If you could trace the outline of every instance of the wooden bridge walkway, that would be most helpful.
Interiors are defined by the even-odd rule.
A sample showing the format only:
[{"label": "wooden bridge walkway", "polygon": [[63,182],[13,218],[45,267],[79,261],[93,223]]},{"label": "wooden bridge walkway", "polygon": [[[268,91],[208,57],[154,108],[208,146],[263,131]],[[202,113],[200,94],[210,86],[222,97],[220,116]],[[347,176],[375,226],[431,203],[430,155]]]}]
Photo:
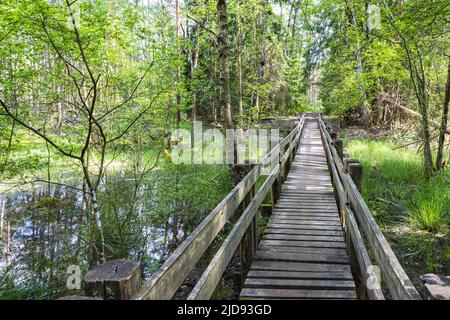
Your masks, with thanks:
[{"label": "wooden bridge walkway", "polygon": [[339,215],[319,126],[319,120],[313,118],[306,120],[295,159],[292,163],[287,179],[283,185],[280,197],[274,208],[265,233],[260,243],[240,296],[246,299],[286,299],[356,299],[355,285],[349,263],[344,234]]},{"label": "wooden bridge walkway", "polygon": [[[362,168],[355,159],[343,159],[342,141],[338,139],[331,120],[324,119],[318,114],[304,114],[299,119],[295,128],[266,155],[251,170],[209,214],[151,277],[134,293],[131,299],[172,299],[203,257],[210,257],[214,242],[221,244],[198,280],[188,296],[188,300],[211,299],[233,258],[240,258],[240,271],[235,274],[235,282],[242,285],[241,299],[386,299],[410,300],[422,299],[400,264],[360,194]],[[259,214],[271,215],[266,230],[258,230]],[[262,170],[271,162],[269,175],[264,176]],[[232,220],[232,228],[225,228]],[[272,203],[266,203],[269,194]],[[259,234],[263,232],[261,242]]]}]

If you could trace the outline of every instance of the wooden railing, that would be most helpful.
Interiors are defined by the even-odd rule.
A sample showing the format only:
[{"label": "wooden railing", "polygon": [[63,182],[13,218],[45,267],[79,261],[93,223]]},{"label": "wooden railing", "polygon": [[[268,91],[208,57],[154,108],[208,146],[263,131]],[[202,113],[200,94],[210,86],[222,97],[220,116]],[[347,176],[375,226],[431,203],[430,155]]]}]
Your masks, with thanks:
[{"label": "wooden railing", "polygon": [[[184,241],[165,262],[162,267],[149,278],[132,298],[136,300],[149,299],[171,299],[197,264],[211,244],[235,214],[240,211],[242,212],[238,219],[190,294],[187,299],[209,299],[214,291],[236,250],[240,247],[241,264],[249,267],[256,250],[258,237],[257,224],[257,214],[268,192],[272,191],[272,205],[278,200],[282,183],[286,178],[291,163],[297,151],[305,120],[303,115],[297,126],[274,148],[266,155],[252,169],[239,184],[235,186],[232,190]],[[279,161],[271,168],[271,172],[265,179],[260,188],[256,191],[256,183],[262,175],[262,170],[278,152],[280,154]]]},{"label": "wooden railing", "polygon": [[[393,299],[408,300],[417,300],[421,297],[403,269],[363,199],[357,185],[360,185],[357,174],[352,180],[351,173],[362,173],[354,159],[342,159],[342,141],[332,137],[323,119],[319,118],[319,123],[328,162],[339,207],[341,218],[346,234],[348,251],[354,275],[359,273],[360,283],[367,298],[377,300],[385,299],[380,282],[386,285],[390,295]],[[376,271],[376,269],[381,271],[382,281]],[[372,263],[371,254],[374,258],[376,264]]]}]

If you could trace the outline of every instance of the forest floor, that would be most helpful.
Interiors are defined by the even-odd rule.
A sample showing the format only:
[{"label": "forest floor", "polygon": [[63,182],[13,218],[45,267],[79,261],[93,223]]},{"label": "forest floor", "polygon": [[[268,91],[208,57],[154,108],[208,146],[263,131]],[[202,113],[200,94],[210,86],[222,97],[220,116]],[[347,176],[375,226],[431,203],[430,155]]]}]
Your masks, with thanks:
[{"label": "forest floor", "polygon": [[414,137],[408,137],[409,132],[377,130],[366,131],[359,128],[348,128],[341,133],[350,157],[359,159],[363,166],[364,170],[362,193],[365,200],[394,251],[408,275],[420,291],[423,287],[419,276],[426,273],[433,273],[450,274],[450,190],[448,186],[450,182],[450,167],[428,180],[424,175],[423,168],[422,155],[417,146],[411,145],[406,146]]}]

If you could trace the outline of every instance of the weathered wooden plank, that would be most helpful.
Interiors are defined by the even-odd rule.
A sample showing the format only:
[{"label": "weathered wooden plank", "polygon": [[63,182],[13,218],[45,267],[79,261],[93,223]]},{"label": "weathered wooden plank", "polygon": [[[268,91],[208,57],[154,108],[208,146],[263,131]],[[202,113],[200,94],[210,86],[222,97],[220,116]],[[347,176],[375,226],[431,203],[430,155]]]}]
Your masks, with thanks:
[{"label": "weathered wooden plank", "polygon": [[350,290],[355,289],[355,284],[353,280],[334,280],[319,279],[321,280],[313,279],[291,279],[269,278],[248,278],[245,283],[245,288],[255,288],[274,289],[278,288],[287,289],[298,289],[321,290]]},{"label": "weathered wooden plank", "polygon": [[283,252],[263,251],[260,250],[256,252],[255,259],[258,260],[283,261],[301,262],[316,263],[344,264],[348,264],[349,262],[347,255],[332,255],[321,253],[316,254],[306,253],[287,253]]},{"label": "weathered wooden plank", "polygon": [[340,221],[338,216],[336,215],[324,215],[326,216],[320,215],[281,215],[277,214],[272,217],[272,222],[279,220],[289,221],[300,222],[310,221],[310,220],[327,222],[336,222],[340,225]]},{"label": "weathered wooden plank", "polygon": [[312,241],[333,242],[343,242],[345,241],[343,237],[335,236],[326,236],[304,235],[291,235],[271,234],[266,234],[263,239],[272,240],[287,240],[308,241]]},{"label": "weathered wooden plank", "polygon": [[298,225],[305,225],[305,224],[310,225],[314,225],[335,226],[341,226],[340,222],[335,220],[318,220],[314,219],[308,220],[296,219],[298,220],[292,219],[285,219],[287,218],[280,219],[274,218],[270,220],[272,224],[277,224]]},{"label": "weathered wooden plank", "polygon": [[332,213],[337,215],[337,210],[333,209],[323,208],[284,208],[276,207],[272,210],[279,212],[292,213],[290,212],[307,213]]},{"label": "weathered wooden plank", "polygon": [[288,228],[270,228],[265,231],[265,234],[283,234],[304,235],[312,235],[331,236],[343,236],[343,231],[339,231],[319,230],[313,230],[297,229],[293,229],[286,227]]},{"label": "weathered wooden plank", "polygon": [[291,262],[269,261],[263,261],[255,260],[252,265],[251,270],[266,270],[277,271],[275,270],[284,271],[289,271],[312,272],[351,272],[349,264],[330,264],[308,263]]},{"label": "weathered wooden plank", "polygon": [[341,242],[331,242],[313,241],[309,241],[287,240],[274,240],[264,239],[261,241],[261,245],[281,246],[286,247],[300,247],[323,248],[346,248],[346,247],[345,243]]},{"label": "weathered wooden plank", "polygon": [[335,200],[316,199],[296,199],[290,198],[292,199],[279,199],[278,204],[276,204],[280,207],[287,206],[292,206],[300,208],[305,207],[318,207],[316,208],[326,207],[337,208],[337,205]]},{"label": "weathered wooden plank", "polygon": [[246,278],[267,278],[290,279],[304,279],[319,280],[323,279],[323,280],[327,279],[344,280],[353,280],[353,275],[349,272],[308,272],[286,271],[270,271],[266,270],[262,271],[256,270],[250,270]]},{"label": "weathered wooden plank", "polygon": [[249,298],[260,297],[276,299],[286,298],[305,299],[356,299],[356,292],[353,290],[300,290],[288,289],[290,290],[282,289],[262,289],[244,288],[241,292],[241,298]]},{"label": "weathered wooden plank", "polygon": [[337,212],[338,209],[337,205],[323,205],[318,208],[319,207],[314,206],[314,204],[298,204],[278,203],[276,207],[276,208],[285,209],[290,209],[299,210],[303,209],[308,210],[312,210],[316,209],[317,210],[333,210]]},{"label": "weathered wooden plank", "polygon": [[320,248],[298,247],[290,247],[270,246],[260,246],[258,250],[263,252],[268,251],[274,252],[295,253],[307,253],[320,254],[341,255],[347,255],[347,253],[345,249],[337,248]]},{"label": "weathered wooden plank", "polygon": [[330,219],[339,218],[339,217],[336,211],[302,211],[288,210],[284,210],[276,208],[273,209],[273,214],[277,217],[285,217],[289,219],[305,219],[308,217],[316,218],[320,218],[321,217]]},{"label": "weathered wooden plank", "polygon": [[[298,229],[317,230],[323,230],[338,231],[343,230],[341,226],[318,225],[310,224],[297,224],[295,225],[289,225],[290,227],[288,228],[293,229]],[[269,228],[282,228],[287,225],[270,223],[268,225]]]}]

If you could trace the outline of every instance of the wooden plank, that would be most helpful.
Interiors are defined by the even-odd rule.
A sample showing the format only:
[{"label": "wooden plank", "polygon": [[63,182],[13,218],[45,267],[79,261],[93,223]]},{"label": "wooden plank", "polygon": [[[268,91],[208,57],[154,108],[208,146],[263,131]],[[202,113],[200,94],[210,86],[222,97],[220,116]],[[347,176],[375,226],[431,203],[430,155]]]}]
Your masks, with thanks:
[{"label": "wooden plank", "polygon": [[311,225],[315,225],[336,226],[341,226],[340,221],[332,220],[319,220],[313,219],[309,220],[301,219],[287,219],[285,218],[281,219],[273,218],[269,221],[273,224],[278,224],[299,225],[305,225],[303,224]]},{"label": "wooden plank", "polygon": [[339,248],[320,248],[298,247],[290,247],[268,246],[261,246],[260,245],[259,250],[265,252],[267,251],[272,252],[297,253],[329,254],[334,255],[347,255],[347,253],[345,249]]},{"label": "wooden plank", "polygon": [[331,242],[313,241],[283,240],[274,240],[264,239],[261,241],[261,245],[281,246],[284,247],[300,247],[323,248],[346,248],[346,247],[345,243],[341,242]]},{"label": "wooden plank", "polygon": [[353,280],[347,280],[307,279],[291,279],[269,278],[248,278],[245,283],[245,288],[255,288],[274,289],[278,288],[287,289],[298,289],[321,290],[355,290],[355,284]]},{"label": "wooden plank", "polygon": [[290,213],[294,212],[303,213],[332,213],[337,215],[337,210],[333,209],[323,208],[282,208],[276,207],[272,210],[279,212]]},{"label": "wooden plank", "polygon": [[309,279],[313,280],[314,279],[319,280],[324,279],[347,280],[353,280],[353,275],[349,272],[308,272],[286,271],[270,271],[266,270],[262,271],[256,270],[250,270],[246,278],[267,278],[290,279]]},{"label": "wooden plank", "polygon": [[288,209],[301,210],[301,209],[308,210],[326,210],[330,211],[333,210],[337,212],[338,208],[337,205],[324,205],[319,208],[315,206],[313,205],[315,204],[293,204],[281,203],[276,204],[276,208],[284,209]]},{"label": "wooden plank", "polygon": [[[334,225],[336,226],[323,225],[305,224],[297,224],[295,225],[290,225],[289,229],[297,229],[316,230],[323,230],[338,231],[343,230],[341,226]],[[269,223],[268,226],[270,228],[282,228],[286,226],[287,225],[281,224]]]},{"label": "wooden plank", "polygon": [[241,292],[241,298],[253,298],[257,297],[262,298],[281,299],[284,298],[307,299],[356,299],[356,292],[353,290],[297,290],[291,289],[287,290],[283,289],[262,289],[244,288]]},{"label": "wooden plank", "polygon": [[284,240],[311,241],[332,242],[343,242],[345,241],[343,237],[335,236],[325,236],[303,235],[291,235],[271,234],[266,234],[263,239],[272,240]]},{"label": "wooden plank", "polygon": [[273,213],[274,218],[284,218],[297,220],[312,219],[318,219],[322,218],[322,220],[331,219],[329,220],[338,219],[340,218],[336,212],[300,212],[278,211]]},{"label": "wooden plank", "polygon": [[279,220],[299,222],[311,221],[312,220],[316,221],[329,222],[336,222],[340,225],[340,221],[338,216],[336,215],[324,215],[326,216],[318,215],[281,215],[277,214],[272,216],[272,222]]},{"label": "wooden plank", "polygon": [[301,229],[281,228],[270,228],[265,231],[265,234],[286,234],[311,235],[332,236],[343,236],[343,231],[339,231],[317,230],[305,230]]},{"label": "wooden plank", "polygon": [[277,271],[275,270],[284,271],[288,271],[311,272],[351,272],[349,264],[330,264],[308,263],[291,262],[269,261],[263,261],[255,260],[252,265],[251,270],[266,270]]},{"label": "wooden plank", "polygon": [[348,264],[349,262],[348,257],[344,255],[332,255],[321,253],[316,254],[306,253],[288,253],[284,252],[262,251],[260,250],[256,252],[255,259],[258,260],[283,261],[299,262],[318,263],[341,264]]}]

